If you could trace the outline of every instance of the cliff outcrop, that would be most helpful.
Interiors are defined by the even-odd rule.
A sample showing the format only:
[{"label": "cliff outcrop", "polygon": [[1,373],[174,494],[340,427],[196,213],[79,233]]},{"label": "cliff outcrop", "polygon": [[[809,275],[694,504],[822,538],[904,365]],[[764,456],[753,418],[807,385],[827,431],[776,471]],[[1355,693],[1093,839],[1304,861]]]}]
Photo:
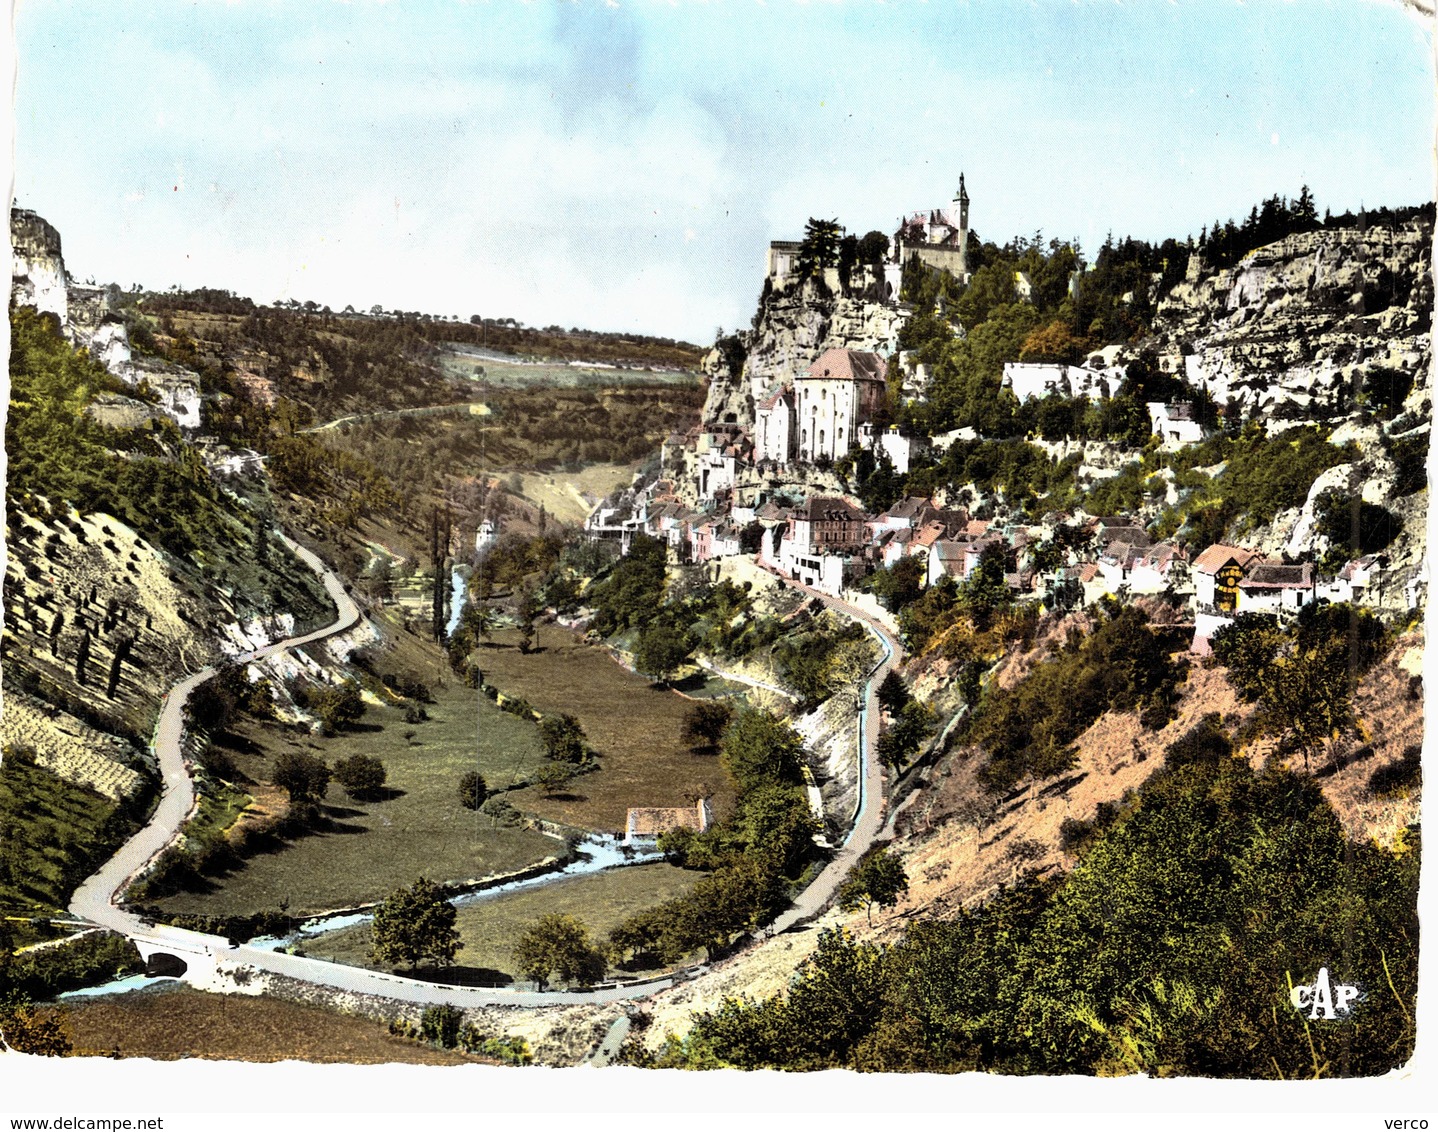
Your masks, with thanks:
[{"label": "cliff outcrop", "polygon": [[1431,267],[1432,225],[1414,221],[1393,228],[1327,229],[1294,235],[1251,252],[1234,266],[1215,270],[1193,255],[1187,277],[1159,303],[1154,324],[1161,350],[1173,367],[1195,387],[1206,389],[1220,406],[1232,404],[1247,414],[1282,419],[1327,419],[1344,417],[1379,370],[1397,371],[1413,380],[1403,407],[1425,420],[1431,412],[1429,369],[1431,355],[1430,332],[1434,294]]},{"label": "cliff outcrop", "polygon": [[771,290],[766,283],[751,330],[738,334],[738,348],[717,346],[704,358],[703,371],[710,385],[702,419],[704,428],[727,424],[753,429],[755,405],[773,388],[804,372],[819,354],[832,347],[875,352],[886,357],[897,351],[897,336],[908,314],[897,306],[822,292],[813,282]]},{"label": "cliff outcrop", "polygon": [[55,314],[67,339],[77,347],[85,349],[109,371],[131,386],[146,385],[159,396],[158,407],[184,430],[195,431],[201,426],[201,394],[198,374],[153,358],[134,356],[126,323],[114,306],[106,288],[75,285],[66,272],[59,232],[39,215],[29,210],[13,209],[11,214],[12,268],[12,304],[32,307],[43,313]]},{"label": "cliff outcrop", "polygon": [[39,312],[56,314],[64,325],[67,319],[67,286],[59,232],[39,215],[29,210],[13,209],[11,215],[12,271],[12,304],[33,306]]}]

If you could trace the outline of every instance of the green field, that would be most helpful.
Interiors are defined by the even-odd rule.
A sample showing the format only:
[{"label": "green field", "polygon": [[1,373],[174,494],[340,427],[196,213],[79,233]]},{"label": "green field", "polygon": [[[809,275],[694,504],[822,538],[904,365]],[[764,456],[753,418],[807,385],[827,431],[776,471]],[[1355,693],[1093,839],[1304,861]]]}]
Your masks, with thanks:
[{"label": "green field", "polygon": [[[593,942],[602,942],[610,930],[633,914],[687,893],[704,874],[661,863],[616,868],[602,873],[562,879],[541,886],[462,904],[458,908],[457,926],[464,944],[451,975],[459,981],[505,983],[517,977],[511,959],[516,938],[529,923],[549,913],[567,913],[585,922]],[[374,966],[368,958],[370,935],[368,925],[359,925],[308,941],[302,947],[307,955],[359,966]]]},{"label": "green field", "polygon": [[118,845],[135,826],[119,813],[115,803],[91,790],[72,784],[14,754],[0,758],[0,915],[63,913],[71,893]]},{"label": "green field", "polygon": [[538,628],[537,649],[526,655],[519,652],[514,631],[501,631],[476,654],[487,681],[506,693],[522,696],[543,712],[568,712],[578,717],[590,745],[599,755],[600,770],[576,778],[563,794],[547,799],[536,786],[514,793],[514,805],[569,824],[607,832],[623,831],[630,806],[685,806],[701,788],[711,794],[716,817],[728,813],[735,795],[727,774],[715,756],[696,754],[682,738],[682,724],[692,702],[622,667],[600,646],[582,643],[572,632],[547,624]]},{"label": "green field", "polygon": [[694,372],[658,371],[644,369],[598,368],[552,363],[511,363],[476,357],[459,351],[441,354],[440,366],[446,376],[474,380],[488,386],[503,388],[523,388],[533,386],[558,387],[594,387],[639,384],[649,385],[658,384],[693,385],[698,383],[698,376]]},{"label": "green field", "polygon": [[207,892],[183,892],[157,901],[163,911],[236,916],[274,909],[286,900],[294,913],[305,914],[376,901],[423,875],[437,881],[460,881],[513,870],[559,852],[560,843],[529,830],[500,827],[488,816],[464,809],[458,801],[458,780],[465,771],[479,769],[492,790],[523,778],[543,761],[543,748],[534,725],[502,711],[472,690],[455,685],[435,690],[427,721],[409,724],[398,707],[371,707],[357,729],[329,738],[288,732],[273,725],[247,721],[225,752],[251,779],[264,780],[274,759],[284,750],[302,750],[329,763],[359,753],[379,758],[386,766],[390,796],[380,801],[354,802],[333,782],[326,799],[327,827],[281,844],[276,851],[252,856],[233,872],[213,880]]}]

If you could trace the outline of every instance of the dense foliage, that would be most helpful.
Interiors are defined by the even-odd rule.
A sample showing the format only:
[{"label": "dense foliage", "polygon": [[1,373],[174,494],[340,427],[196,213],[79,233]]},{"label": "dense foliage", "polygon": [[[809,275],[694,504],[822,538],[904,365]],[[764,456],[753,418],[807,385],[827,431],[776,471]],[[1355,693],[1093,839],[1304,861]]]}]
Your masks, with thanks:
[{"label": "dense foliage", "polygon": [[1358,679],[1385,651],[1389,641],[1384,625],[1372,612],[1351,605],[1322,603],[1307,605],[1291,625],[1281,625],[1272,615],[1244,613],[1214,634],[1211,645],[1215,659],[1227,668],[1229,679],[1242,697],[1260,704],[1259,722],[1303,752],[1306,762],[1342,729],[1355,723],[1351,698]]},{"label": "dense foliage", "polygon": [[[688,1067],[819,1069],[837,1066],[884,1071],[1128,1074],[1303,1078],[1381,1074],[1404,1063],[1413,1051],[1417,947],[1417,831],[1408,830],[1395,850],[1349,842],[1315,784],[1279,769],[1254,772],[1244,760],[1213,756],[1162,769],[1089,846],[1071,873],[1043,881],[1029,879],[950,921],[917,921],[888,949],[828,932],[785,994],[758,1001],[735,998],[700,1016],[684,1041],[671,1040],[658,1064]],[[1312,981],[1323,966],[1335,981],[1358,985],[1363,997],[1349,1017],[1309,1022],[1290,1002],[1290,986]]]},{"label": "dense foliage", "polygon": [[684,896],[631,917],[610,933],[613,953],[634,965],[671,964],[702,948],[712,956],[727,950],[736,934],[759,927],[781,911],[816,852],[813,836],[817,829],[802,784],[802,739],[787,723],[763,711],[748,709],[736,714],[722,738],[722,761],[740,791],[736,813],[701,833],[681,828],[661,836],[660,846],[671,860],[687,867],[714,870]]},{"label": "dense foliage", "polygon": [[1012,687],[989,690],[964,731],[962,740],[983,750],[988,756],[979,778],[990,791],[1002,792],[1027,777],[1046,778],[1070,768],[1075,754],[1070,744],[1105,711],[1140,711],[1146,727],[1160,728],[1170,720],[1179,685],[1185,677],[1187,662],[1174,652],[1185,643],[1173,631],[1154,628],[1140,609],[1110,601],[1095,607],[1100,621],[1087,636],[1073,630],[1064,649]]},{"label": "dense foliage", "polygon": [[252,533],[239,515],[226,509],[196,450],[184,444],[170,422],[157,422],[154,428],[123,431],[100,426],[85,411],[98,394],[126,388],[86,353],[68,346],[53,318],[22,306],[11,310],[10,405],[6,426],[7,478],[7,517],[12,523],[17,509],[45,514],[39,496],[56,506],[67,502],[83,512],[103,511],[124,521],[143,536],[178,556],[189,556],[227,530],[237,540],[250,541]]}]

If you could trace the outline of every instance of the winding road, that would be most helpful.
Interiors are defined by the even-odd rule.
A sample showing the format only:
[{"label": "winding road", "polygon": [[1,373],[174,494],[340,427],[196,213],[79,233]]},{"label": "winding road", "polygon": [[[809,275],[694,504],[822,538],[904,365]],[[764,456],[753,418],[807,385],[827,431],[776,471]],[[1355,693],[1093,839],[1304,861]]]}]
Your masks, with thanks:
[{"label": "winding road", "polygon": [[[443,985],[243,944],[233,945],[223,937],[147,922],[115,902],[133,878],[175,839],[196,805],[195,788],[183,755],[184,706],[190,693],[218,670],[212,665],[174,684],[163,700],[151,743],[163,777],[161,799],[150,821],[74,892],[69,910],[81,919],[129,937],[147,957],[156,953],[171,954],[202,970],[229,971],[256,969],[339,990],[416,1003],[460,1006],[547,1006],[610,1003],[652,995],[702,971],[695,968],[654,980],[600,987],[585,991],[535,991]],[[838,855],[766,931],[774,935],[823,912],[854,862],[873,843],[882,825],[882,770],[871,756],[878,736],[877,688],[899,651],[884,627],[846,603],[784,579],[789,584],[814,594],[832,607],[861,621],[878,636],[886,654],[869,675],[860,721],[860,788],[854,823]],[[285,537],[286,545],[320,577],[338,612],[337,620],[323,628],[238,655],[234,660],[243,664],[347,631],[359,622],[361,614],[340,580],[317,555]]]},{"label": "winding road", "polygon": [[824,912],[852,867],[877,839],[883,826],[884,815],[883,768],[875,756],[880,725],[877,689],[901,653],[899,644],[881,623],[848,603],[778,574],[785,584],[819,599],[826,605],[858,621],[877,637],[884,655],[867,676],[864,702],[859,717],[860,741],[858,745],[860,763],[859,795],[853,824],[838,854],[767,930],[776,935]]}]

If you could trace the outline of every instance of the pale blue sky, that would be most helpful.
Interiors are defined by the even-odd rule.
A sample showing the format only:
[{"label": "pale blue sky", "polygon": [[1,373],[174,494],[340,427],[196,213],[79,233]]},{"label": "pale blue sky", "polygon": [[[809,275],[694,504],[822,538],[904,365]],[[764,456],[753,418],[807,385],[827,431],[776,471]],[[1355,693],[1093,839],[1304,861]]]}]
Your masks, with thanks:
[{"label": "pale blue sky", "polygon": [[761,283],[765,242],[799,235],[807,216],[836,216],[853,231],[892,230],[900,212],[945,203],[966,172],[975,230],[999,241],[1021,232],[1078,237],[1091,252],[1109,230],[1149,238],[1194,233],[1216,217],[1241,216],[1261,197],[1310,185],[1321,207],[1417,203],[1434,196],[1432,47],[1416,19],[1392,5],[1364,0],[1240,4],[1212,2],[738,3],[303,3],[20,0],[16,198],[60,227],[71,272],[107,282],[223,286],[265,302],[284,297],[560,323],[709,339],[715,327],[747,324]]}]

